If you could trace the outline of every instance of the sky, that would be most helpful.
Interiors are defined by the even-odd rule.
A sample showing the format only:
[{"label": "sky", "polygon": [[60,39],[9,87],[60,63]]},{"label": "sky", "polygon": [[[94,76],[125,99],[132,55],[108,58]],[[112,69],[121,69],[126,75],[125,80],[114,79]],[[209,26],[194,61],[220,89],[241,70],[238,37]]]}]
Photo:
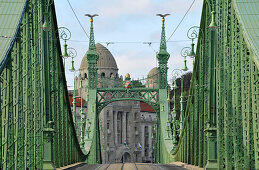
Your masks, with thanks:
[{"label": "sky", "polygon": [[[193,26],[199,26],[200,22],[203,0],[196,0],[189,12],[173,36],[172,34],[188,9],[194,0],[90,0],[69,0],[83,27],[89,36],[89,31],[90,22],[88,17],[83,14],[98,14],[99,16],[94,19],[94,30],[96,43],[100,43],[107,47],[114,57],[117,63],[119,70],[119,74],[124,77],[126,73],[129,73],[133,79],[142,78],[147,75],[150,70],[157,66],[156,53],[159,49],[159,44],[161,33],[161,18],[155,15],[159,13],[163,14],[168,13],[172,15],[166,17],[165,23],[167,39],[172,36],[167,44],[167,49],[170,54],[170,58],[168,62],[169,71],[168,69],[169,82],[173,69],[183,69],[183,57],[181,57],[181,49],[187,46],[190,47],[191,42],[187,37],[187,31]],[[55,5],[57,17],[58,27],[66,27],[71,31],[72,37],[67,43],[69,47],[76,49],[77,53],[75,60],[75,68],[79,69],[82,60],[88,48],[89,43],[86,35],[80,26],[67,0],[55,0]],[[69,89],[73,89],[73,78],[74,74],[69,71],[71,59],[66,59],[66,77]],[[187,64],[189,71],[192,70],[192,59],[187,59]],[[107,46],[106,42],[115,42]],[[150,46],[144,42],[153,42]],[[61,39],[61,45],[65,44]]]}]

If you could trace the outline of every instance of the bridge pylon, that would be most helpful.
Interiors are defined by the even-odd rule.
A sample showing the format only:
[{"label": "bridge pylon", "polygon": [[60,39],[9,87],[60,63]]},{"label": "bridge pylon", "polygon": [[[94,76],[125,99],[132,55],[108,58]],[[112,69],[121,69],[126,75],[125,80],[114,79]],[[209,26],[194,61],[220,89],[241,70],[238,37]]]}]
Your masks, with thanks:
[{"label": "bridge pylon", "polygon": [[89,76],[88,83],[88,94],[87,115],[88,120],[92,122],[93,124],[93,130],[91,130],[92,134],[91,133],[90,138],[92,138],[91,146],[88,157],[86,161],[86,162],[90,164],[101,163],[101,154],[100,141],[99,122],[98,118],[99,119],[96,107],[97,93],[97,62],[99,58],[99,56],[96,50],[95,42],[94,38],[93,17],[97,16],[99,15],[92,15],[86,14],[86,16],[89,16],[91,24],[90,28],[89,49],[86,56],[88,63],[88,72]]}]

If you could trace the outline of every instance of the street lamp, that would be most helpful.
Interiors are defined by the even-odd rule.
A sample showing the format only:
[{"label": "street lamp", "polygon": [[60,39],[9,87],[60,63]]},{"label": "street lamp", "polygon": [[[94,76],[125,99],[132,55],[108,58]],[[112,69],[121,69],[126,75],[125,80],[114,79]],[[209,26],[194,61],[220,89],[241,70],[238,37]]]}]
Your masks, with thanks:
[{"label": "street lamp", "polygon": [[172,131],[171,126],[171,124],[169,120],[169,118],[166,124],[167,128],[166,127],[167,135],[167,139],[172,139],[171,134],[171,129]]},{"label": "street lamp", "polygon": [[71,48],[66,49],[68,50],[68,56],[71,57],[71,66],[70,71],[73,72],[75,71],[74,63],[74,59],[77,55],[77,53],[75,49],[70,47]]},{"label": "street lamp", "polygon": [[185,71],[189,70],[188,69],[186,62],[187,62],[186,58],[188,57],[191,51],[191,48],[189,47],[184,47],[181,51],[181,55],[184,59],[184,66],[182,70]]},{"label": "street lamp", "polygon": [[175,149],[177,147],[177,143],[178,143],[176,138],[177,138],[176,132],[177,130],[177,123],[176,116],[176,112],[172,114],[172,119],[173,117],[172,121],[173,125],[172,124],[173,128],[172,126],[173,132],[173,148]]},{"label": "street lamp", "polygon": [[85,132],[86,130],[85,139],[89,139],[90,137],[91,128],[90,130],[91,126],[91,123],[89,119],[87,119],[86,124],[87,126]]},{"label": "street lamp", "polygon": [[51,25],[49,23],[49,12],[48,12],[50,8],[50,6],[51,6],[53,2],[52,2],[48,0],[47,0],[47,4],[43,6],[47,7],[46,8],[43,14],[44,18],[44,22],[41,28],[43,29],[43,31],[47,32],[51,30]]},{"label": "street lamp", "polygon": [[216,30],[218,27],[215,20],[216,10],[215,12],[216,8],[217,2],[216,4],[215,0],[206,0],[205,3],[207,3],[210,8],[209,9],[211,13],[211,22],[209,26],[210,29]]},{"label": "street lamp", "polygon": [[81,148],[83,148],[85,143],[84,140],[84,120],[85,116],[83,110],[83,104],[82,91],[83,87],[82,82],[83,79],[84,81],[85,77],[82,77],[80,73],[79,75],[80,83],[80,88],[79,86],[81,93],[81,107],[80,111],[81,119],[81,133],[80,142]]},{"label": "street lamp", "polygon": [[67,50],[67,43],[66,45],[67,39],[68,41],[71,37],[71,32],[65,27],[61,27],[57,30],[59,30],[59,35],[60,39],[64,40],[64,53],[63,51],[62,56],[64,59],[64,69],[65,67],[65,58],[66,60],[69,56],[68,51],[67,53],[68,48]]},{"label": "street lamp", "polygon": [[51,26],[50,26],[48,21],[49,17],[49,13],[48,12],[44,12],[43,16],[44,14],[44,22],[42,26],[43,31],[47,32],[51,30]]},{"label": "street lamp", "polygon": [[176,115],[176,89],[178,88],[176,82],[178,76],[181,75],[182,75],[181,78],[181,97],[180,95],[181,101],[180,99],[181,107],[180,122],[180,133],[181,135],[183,126],[184,114],[184,110],[183,106],[184,102],[183,89],[183,79],[184,77],[182,73],[183,73],[182,70],[178,69],[174,69],[172,73],[172,74],[175,78],[174,83],[173,89],[174,87],[174,106],[172,114],[173,115],[171,116]]},{"label": "street lamp", "polygon": [[73,72],[74,72],[74,86],[73,101],[73,111],[74,121],[75,127],[77,122],[76,117],[76,103],[75,88],[75,77],[76,71],[77,71],[79,70],[75,70],[74,66],[74,62],[73,57],[74,59],[77,55],[77,53],[75,49],[73,48],[69,48],[67,49],[68,51],[68,56],[72,58],[71,64],[71,68],[70,71]]},{"label": "street lamp", "polygon": [[172,71],[176,73],[172,76],[175,77],[174,84],[173,82],[174,96],[174,105],[172,114],[174,114],[175,113],[176,115],[176,89],[178,88],[176,82],[177,78],[179,75],[180,74],[176,71],[179,71],[174,69],[174,70]]},{"label": "street lamp", "polygon": [[187,36],[190,40],[191,38],[192,43],[191,44],[191,50],[188,56],[193,59],[193,66],[194,64],[194,59],[196,55],[194,51],[194,45],[195,47],[194,40],[198,38],[199,34],[199,27],[195,26],[194,26],[190,28],[187,33]]}]

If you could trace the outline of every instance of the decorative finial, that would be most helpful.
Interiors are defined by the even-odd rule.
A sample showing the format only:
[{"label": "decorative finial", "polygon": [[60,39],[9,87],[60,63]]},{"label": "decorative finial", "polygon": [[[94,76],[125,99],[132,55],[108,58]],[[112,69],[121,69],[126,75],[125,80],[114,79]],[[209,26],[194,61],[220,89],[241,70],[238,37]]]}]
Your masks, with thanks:
[{"label": "decorative finial", "polygon": [[156,15],[162,17],[162,31],[161,36],[160,47],[160,51],[166,51],[166,44],[165,29],[165,25],[164,24],[166,15],[167,16],[171,14],[158,14]]},{"label": "decorative finial", "polygon": [[90,17],[90,22],[93,22],[93,18],[100,15],[96,14],[92,15],[90,14],[86,14],[84,15]]},{"label": "decorative finial", "polygon": [[171,14],[158,14],[156,15],[162,17],[162,22],[166,21],[165,20],[165,17]]},{"label": "decorative finial", "polygon": [[128,72],[125,76],[126,78],[130,78],[130,74]]},{"label": "decorative finial", "polygon": [[94,36],[93,25],[93,18],[100,15],[96,14],[92,15],[88,14],[86,14],[84,15],[90,17],[91,26],[90,27],[90,35],[89,46],[89,50],[95,50],[96,49],[95,44]]}]

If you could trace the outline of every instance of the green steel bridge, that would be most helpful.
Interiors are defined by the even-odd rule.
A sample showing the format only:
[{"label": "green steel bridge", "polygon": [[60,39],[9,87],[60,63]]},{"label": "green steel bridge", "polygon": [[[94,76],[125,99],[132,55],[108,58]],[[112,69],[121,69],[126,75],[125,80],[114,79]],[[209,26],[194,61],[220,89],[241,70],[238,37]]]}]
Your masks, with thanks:
[{"label": "green steel bridge", "polygon": [[184,119],[181,120],[183,124],[180,137],[176,144],[171,137],[168,138],[166,123],[168,119],[168,103],[167,62],[170,56],[166,47],[164,16],[162,20],[162,28],[160,48],[157,58],[159,63],[159,77],[158,88],[121,88],[105,89],[97,88],[97,65],[98,57],[95,46],[93,24],[93,18],[91,22],[89,50],[86,56],[89,64],[88,106],[87,117],[92,123],[89,132],[89,138],[78,141],[70,107],[62,57],[54,3],[54,0],[2,0],[0,4],[0,117],[1,150],[0,169],[52,169],[80,162],[91,164],[102,164],[98,115],[105,106],[114,101],[129,100],[136,100],[145,102],[152,106],[157,113],[157,128],[155,162],[164,164],[176,161],[194,165],[208,169],[259,169],[259,69],[259,0],[204,0],[192,80]]}]

